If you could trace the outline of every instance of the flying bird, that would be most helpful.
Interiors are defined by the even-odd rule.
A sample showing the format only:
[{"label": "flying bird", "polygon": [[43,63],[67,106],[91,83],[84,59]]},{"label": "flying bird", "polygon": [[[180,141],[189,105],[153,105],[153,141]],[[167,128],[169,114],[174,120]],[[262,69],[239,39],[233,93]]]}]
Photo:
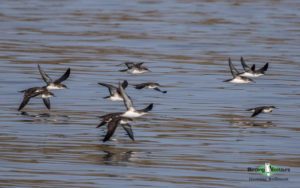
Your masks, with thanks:
[{"label": "flying bird", "polygon": [[223,82],[239,83],[244,83],[255,82],[251,79],[240,75],[240,73],[233,65],[230,58],[228,60],[231,73],[233,77],[234,78],[226,80]]},{"label": "flying bird", "polygon": [[60,83],[64,81],[69,77],[70,74],[70,70],[71,71],[69,67],[66,72],[58,79],[54,81],[43,71],[39,64],[38,63],[38,68],[41,75],[43,79],[46,83],[47,84],[46,89],[50,90],[65,89],[67,88],[67,86],[63,84]]},{"label": "flying bird", "polygon": [[260,114],[261,113],[268,113],[273,111],[276,107],[274,106],[260,106],[258,107],[247,109],[247,111],[250,111],[254,113],[250,116],[253,117],[254,117]]},{"label": "flying bird", "polygon": [[121,117],[120,114],[122,113],[112,113],[110,114],[109,114],[102,116],[102,121],[97,127],[97,128],[103,126],[103,125],[107,125],[107,132],[103,140],[103,142],[105,142],[109,140],[112,136],[114,133],[118,125],[121,125],[126,132],[129,137],[134,141],[134,136],[131,125],[128,123],[134,120],[133,119],[125,117]]},{"label": "flying bird", "polygon": [[35,87],[31,88],[28,88],[30,89],[19,91],[25,94],[24,95],[23,100],[18,109],[18,111],[22,110],[28,103],[30,99],[36,97],[40,97],[42,98],[44,103],[46,107],[50,110],[50,100],[49,98],[54,96],[54,94],[50,92],[44,87]]},{"label": "flying bird", "polygon": [[139,117],[146,114],[150,111],[151,111],[153,107],[153,103],[149,104],[145,109],[140,110],[136,110],[133,105],[133,103],[131,99],[127,94],[123,88],[120,82],[119,85],[120,92],[124,100],[124,104],[127,109],[128,110],[124,113],[120,115],[123,117],[127,117],[132,118]]},{"label": "flying bird", "polygon": [[[110,96],[103,97],[106,99],[108,99],[114,101],[123,101],[123,99],[120,92],[120,89],[110,84],[103,83],[99,82],[98,84],[104,86],[108,88],[110,95]],[[122,84],[122,86],[124,89],[128,86],[128,82],[125,80]]]},{"label": "flying bird", "polygon": [[165,93],[167,93],[167,91],[163,91],[159,89],[160,85],[161,84],[150,82],[146,83],[143,83],[135,85],[135,88],[138,89],[148,88],[149,89],[153,89],[160,92]]},{"label": "flying bird", "polygon": [[246,64],[243,58],[244,57],[241,57],[241,61],[240,59],[242,65],[245,72],[240,74],[242,75],[240,76],[253,77],[258,77],[264,75],[268,68],[269,63],[268,62],[261,68],[257,70],[255,70],[255,64],[252,65],[251,68]]},{"label": "flying bird", "polygon": [[123,72],[127,72],[133,74],[138,74],[146,72],[150,72],[150,71],[147,67],[143,66],[142,66],[144,62],[138,63],[128,62],[123,63],[127,66],[127,69],[121,70],[118,71]]}]

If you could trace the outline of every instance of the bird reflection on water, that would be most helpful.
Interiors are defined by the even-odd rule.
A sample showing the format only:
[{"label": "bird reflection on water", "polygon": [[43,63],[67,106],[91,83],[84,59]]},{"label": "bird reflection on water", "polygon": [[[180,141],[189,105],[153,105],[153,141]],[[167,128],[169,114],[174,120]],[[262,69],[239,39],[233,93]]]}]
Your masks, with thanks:
[{"label": "bird reflection on water", "polygon": [[40,121],[47,122],[51,122],[62,121],[69,122],[67,121],[71,118],[67,115],[59,115],[51,113],[39,113],[33,114],[35,113],[29,113],[24,111],[20,113],[22,114],[21,115],[25,117],[32,118],[30,119],[24,119],[20,121],[27,122],[42,122]]},{"label": "bird reflection on water", "polygon": [[264,122],[256,120],[240,119],[233,119],[229,121],[232,126],[237,126],[242,128],[245,127],[261,127],[265,128],[277,126],[271,121],[262,121]]}]

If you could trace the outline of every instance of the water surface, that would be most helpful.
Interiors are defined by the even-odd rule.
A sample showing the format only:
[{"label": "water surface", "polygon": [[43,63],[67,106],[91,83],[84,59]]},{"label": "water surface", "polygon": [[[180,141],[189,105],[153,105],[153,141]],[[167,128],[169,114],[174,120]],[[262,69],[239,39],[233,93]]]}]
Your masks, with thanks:
[{"label": "water surface", "polygon": [[[300,171],[299,142],[300,53],[299,2],[291,0],[281,1],[274,0],[256,1],[198,1],[162,0],[138,1],[108,1],[84,0],[70,1],[25,0],[13,1],[3,0],[0,7],[0,88],[1,92],[0,105],[1,119],[0,146],[0,187],[133,187],[275,187],[298,187]],[[106,88],[99,86],[97,82],[117,83],[126,79],[130,83],[127,92],[133,99],[134,104],[139,110],[150,103],[154,103],[153,112],[132,123],[136,140],[132,142],[121,128],[117,129],[112,141],[105,143],[100,142],[107,130],[95,128],[100,121],[98,117],[107,113],[126,110],[121,102],[113,102],[102,99],[109,93]],[[72,70],[70,78],[64,82],[70,89],[53,91],[58,96],[51,99],[52,108],[50,113],[39,99],[34,99],[25,107],[26,115],[16,111],[23,98],[20,90],[44,84],[37,69],[37,63],[53,78],[58,78],[70,66]],[[266,75],[255,79],[256,83],[239,85],[222,82],[231,77],[227,61],[230,56],[236,67],[241,70],[239,57],[243,55],[247,63],[261,67],[267,62],[271,63]],[[249,177],[265,177],[255,173],[249,173],[246,168],[262,166],[266,160],[281,168],[291,168],[291,173],[278,173],[277,177],[287,177],[289,181],[249,182]],[[124,68],[118,65],[126,61],[145,62],[152,72],[139,75],[131,75],[117,71]],[[131,85],[150,81],[159,82],[168,93],[164,94],[151,90],[135,90]],[[255,118],[250,118],[251,113],[244,110],[261,105],[273,105],[279,108],[270,114],[263,114]]]}]

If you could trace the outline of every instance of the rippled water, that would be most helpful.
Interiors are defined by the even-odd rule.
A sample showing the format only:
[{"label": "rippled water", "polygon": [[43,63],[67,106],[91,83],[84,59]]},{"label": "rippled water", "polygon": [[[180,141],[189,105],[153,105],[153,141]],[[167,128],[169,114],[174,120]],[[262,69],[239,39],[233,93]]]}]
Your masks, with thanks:
[{"label": "rippled water", "polygon": [[[299,132],[300,120],[300,81],[300,3],[295,0],[236,1],[224,0],[182,1],[178,0],[114,1],[78,0],[74,1],[22,0],[15,1],[3,0],[0,7],[0,67],[1,111],[0,154],[0,187],[115,187],[119,186],[162,187],[298,187],[300,182]],[[131,85],[127,90],[139,110],[150,103],[154,103],[154,111],[132,123],[136,139],[133,143],[121,128],[117,129],[112,141],[105,143],[100,142],[107,130],[94,128],[100,122],[98,116],[111,112],[125,111],[122,102],[113,102],[102,99],[108,94],[107,89],[98,85],[99,81],[116,84],[125,79],[131,84],[153,81],[159,82],[168,93],[164,94],[151,90],[135,90]],[[26,114],[19,113],[17,109],[22,99],[21,89],[44,85],[36,65],[40,64],[53,79],[59,77],[70,66],[72,70],[70,78],[64,82],[70,89],[53,91],[58,96],[51,99],[52,110],[48,112],[40,100],[34,99],[25,108]],[[231,57],[236,67],[240,69],[239,57],[243,55],[247,63],[262,67],[266,61],[271,63],[266,75],[255,79],[257,83],[242,85],[221,82],[231,77],[226,58]],[[290,168],[291,173],[278,173],[276,177],[287,177],[289,181],[250,182],[248,177],[265,177],[256,173],[249,173],[246,168],[262,166],[266,160],[281,168]],[[125,61],[144,62],[153,72],[135,76],[117,71],[125,67],[117,66]],[[269,114],[263,114],[251,119],[250,113],[244,110],[261,105],[273,105],[279,108]]]}]

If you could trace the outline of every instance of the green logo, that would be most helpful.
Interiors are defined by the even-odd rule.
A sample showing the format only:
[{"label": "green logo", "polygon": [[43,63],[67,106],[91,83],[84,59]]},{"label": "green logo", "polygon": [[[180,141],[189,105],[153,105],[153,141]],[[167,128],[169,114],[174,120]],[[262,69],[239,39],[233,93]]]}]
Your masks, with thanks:
[{"label": "green logo", "polygon": [[257,168],[248,168],[248,171],[253,171],[261,173],[261,174],[269,177],[276,173],[281,172],[290,172],[290,169],[288,168],[279,168],[276,166],[272,165],[268,162],[265,162],[265,164]]},{"label": "green logo", "polygon": [[258,172],[266,176],[272,176],[274,173],[279,172],[279,168],[275,166],[270,164],[271,163],[264,163],[266,164],[259,167],[258,168],[259,171]]}]

